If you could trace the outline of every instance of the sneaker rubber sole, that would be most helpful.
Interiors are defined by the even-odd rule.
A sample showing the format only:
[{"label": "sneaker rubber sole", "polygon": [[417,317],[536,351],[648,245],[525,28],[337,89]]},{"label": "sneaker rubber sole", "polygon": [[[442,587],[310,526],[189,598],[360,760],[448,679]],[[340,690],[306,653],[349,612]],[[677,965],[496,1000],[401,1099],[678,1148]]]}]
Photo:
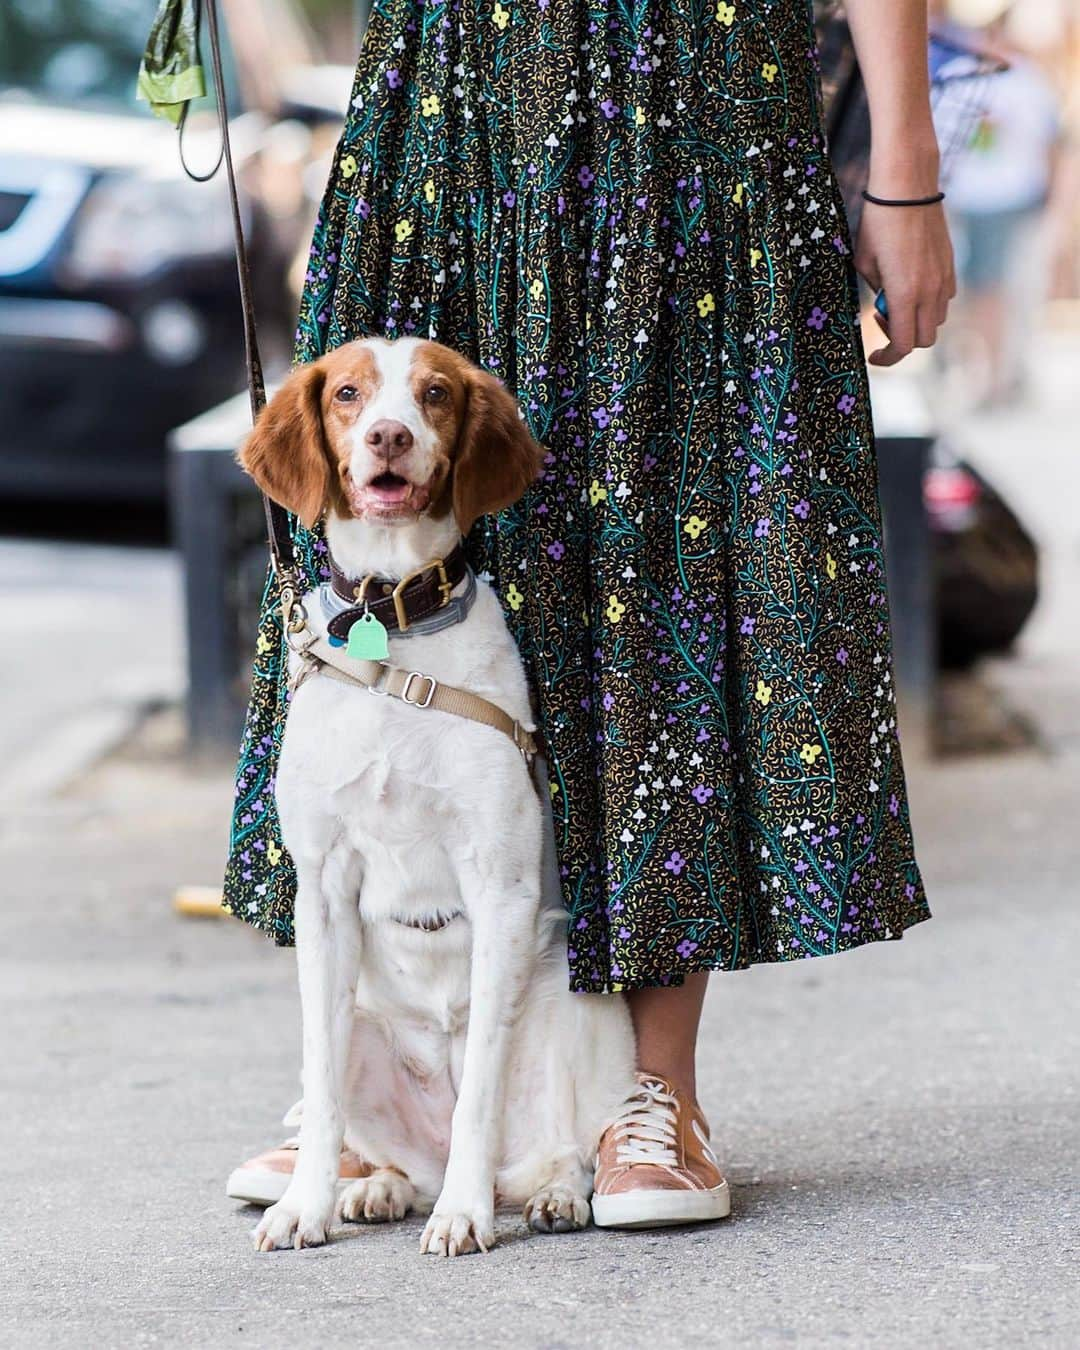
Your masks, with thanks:
[{"label": "sneaker rubber sole", "polygon": [[591,1204],[594,1224],[599,1227],[622,1228],[649,1228],[712,1221],[727,1217],[730,1213],[730,1193],[728,1183],[724,1182],[710,1190],[635,1190],[609,1195],[593,1195]]},{"label": "sneaker rubber sole", "polygon": [[[281,1199],[291,1179],[291,1174],[278,1171],[255,1169],[241,1167],[234,1170],[227,1179],[226,1194],[228,1198],[263,1207],[270,1207]],[[357,1178],[340,1178],[338,1184],[339,1193]]]},{"label": "sneaker rubber sole", "polygon": [[230,1173],[226,1186],[226,1194],[229,1198],[265,1207],[275,1204],[283,1195],[291,1179],[291,1174],[276,1171],[239,1168]]}]

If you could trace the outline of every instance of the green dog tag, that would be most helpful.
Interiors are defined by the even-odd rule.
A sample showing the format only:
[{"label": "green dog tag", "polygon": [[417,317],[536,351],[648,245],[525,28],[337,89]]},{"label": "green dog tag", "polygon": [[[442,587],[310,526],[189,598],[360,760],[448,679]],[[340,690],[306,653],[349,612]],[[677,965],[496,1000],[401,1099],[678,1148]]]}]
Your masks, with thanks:
[{"label": "green dog tag", "polygon": [[385,660],[389,655],[387,631],[384,625],[371,613],[367,612],[350,627],[348,634],[346,653],[348,657],[360,660]]}]

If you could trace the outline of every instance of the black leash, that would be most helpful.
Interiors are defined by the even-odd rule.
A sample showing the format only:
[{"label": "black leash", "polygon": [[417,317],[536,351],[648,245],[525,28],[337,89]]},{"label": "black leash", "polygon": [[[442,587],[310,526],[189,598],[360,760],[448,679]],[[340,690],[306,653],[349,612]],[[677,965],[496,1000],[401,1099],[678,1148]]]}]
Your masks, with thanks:
[{"label": "black leash", "polygon": [[[212,76],[222,145],[221,156],[210,176],[224,163],[229,194],[244,330],[245,360],[252,421],[257,420],[267,401],[255,319],[251,277],[232,154],[222,60],[217,0],[200,0],[205,7],[210,44]],[[297,590],[296,559],[288,512],[264,493],[263,500],[271,559],[283,601],[295,600]]]}]

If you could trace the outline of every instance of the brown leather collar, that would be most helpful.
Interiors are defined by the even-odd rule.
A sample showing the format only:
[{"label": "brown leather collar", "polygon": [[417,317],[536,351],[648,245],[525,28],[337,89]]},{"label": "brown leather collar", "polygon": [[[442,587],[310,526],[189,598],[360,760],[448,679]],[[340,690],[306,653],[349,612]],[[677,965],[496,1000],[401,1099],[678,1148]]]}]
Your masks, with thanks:
[{"label": "brown leather collar", "polygon": [[390,631],[404,631],[413,623],[443,608],[449,600],[454,587],[466,576],[468,566],[463,545],[459,541],[444,559],[435,559],[397,581],[371,574],[359,580],[346,577],[331,557],[330,564],[332,590],[342,599],[359,602],[355,606],[333,617],[328,624],[329,633],[336,638],[347,638],[349,630],[366,609]]}]

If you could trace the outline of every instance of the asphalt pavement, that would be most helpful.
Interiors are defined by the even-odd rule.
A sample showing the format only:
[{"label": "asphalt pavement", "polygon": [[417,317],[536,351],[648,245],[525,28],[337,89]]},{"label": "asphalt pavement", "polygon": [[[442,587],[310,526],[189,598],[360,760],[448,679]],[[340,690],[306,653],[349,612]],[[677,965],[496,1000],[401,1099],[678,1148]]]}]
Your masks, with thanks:
[{"label": "asphalt pavement", "polygon": [[[1052,578],[1030,643],[986,677],[1036,730],[1035,744],[1014,753],[911,766],[917,840],[935,917],[898,942],[825,960],[715,977],[702,1036],[701,1094],[733,1183],[734,1218],[713,1228],[536,1236],[507,1214],[494,1252],[449,1262],[418,1255],[421,1221],[341,1231],[323,1250],[257,1256],[248,1239],[257,1213],[224,1198],[224,1179],[235,1163],[284,1135],[278,1119],[298,1094],[299,1028],[292,956],[231,919],[181,919],[169,905],[176,885],[219,879],[230,795],[227,746],[217,767],[184,763],[175,712],[144,714],[159,700],[128,697],[129,734],[104,760],[8,798],[0,824],[3,941],[0,945],[0,1140],[7,1219],[0,1232],[0,1346],[380,1346],[663,1347],[672,1346],[1073,1347],[1080,1343],[1078,1160],[1080,1156],[1080,828],[1080,704],[1073,609],[1080,563],[1080,527],[1060,494],[1080,485],[1030,417],[1024,424],[1030,473],[1071,474],[1029,502],[1049,532]],[[21,666],[25,710],[0,747],[7,761],[33,765],[33,728],[56,730],[58,689]],[[150,570],[124,574],[144,602],[175,603],[175,573],[149,559]],[[171,679],[152,644],[151,670],[128,675],[137,691]],[[995,442],[1006,470],[1014,433],[998,418]],[[95,663],[101,648],[82,645],[68,663]]]},{"label": "asphalt pavement", "polygon": [[1080,723],[1053,748],[917,771],[913,778],[922,856],[936,917],[900,942],[817,962],[716,977],[702,1039],[702,1092],[734,1184],[733,1220],[704,1229],[535,1237],[508,1214],[493,1253],[447,1262],[418,1255],[420,1221],[344,1231],[320,1251],[255,1255],[248,1236],[257,1214],[224,1198],[224,1177],[239,1160],[283,1135],[276,1121],[297,1095],[298,1016],[291,955],[233,921],[180,919],[169,908],[174,885],[218,876],[228,795],[226,776],[177,767],[169,718],[152,719],[135,742],[58,799],[8,816],[0,842],[5,914],[0,986],[5,1052],[0,1063],[6,1220],[0,1235],[0,1346],[435,1346],[616,1347],[659,1346],[1073,1346],[1080,1342],[1076,1184],[1080,1110],[1080,1000],[1077,993]]},{"label": "asphalt pavement", "polygon": [[179,560],[165,549],[11,538],[0,540],[0,603],[3,615],[3,691],[9,715],[0,718],[0,806],[44,798],[76,777],[129,735],[147,711],[176,700],[183,692],[181,580]]}]

